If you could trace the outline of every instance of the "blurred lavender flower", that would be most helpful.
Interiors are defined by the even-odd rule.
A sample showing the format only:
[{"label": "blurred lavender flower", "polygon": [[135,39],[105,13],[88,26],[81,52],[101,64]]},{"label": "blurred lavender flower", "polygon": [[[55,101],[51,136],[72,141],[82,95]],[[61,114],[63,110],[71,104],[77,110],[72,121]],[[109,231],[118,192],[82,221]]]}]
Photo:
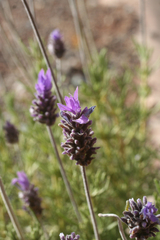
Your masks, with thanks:
[{"label": "blurred lavender flower", "polygon": [[13,124],[12,124],[8,121],[6,121],[5,126],[4,124],[3,128],[5,132],[5,137],[7,142],[11,144],[18,143],[19,139],[19,132]]},{"label": "blurred lavender flower", "polygon": [[62,58],[65,52],[65,48],[64,43],[62,39],[62,35],[60,33],[58,29],[56,29],[50,34],[48,42],[48,49],[50,53],[51,54],[55,54],[57,58]]},{"label": "blurred lavender flower", "polygon": [[80,236],[79,235],[75,235],[74,231],[73,233],[72,231],[71,235],[66,235],[65,237],[63,233],[60,233],[59,235],[61,240],[79,240]]},{"label": "blurred lavender flower", "polygon": [[41,198],[38,195],[38,190],[34,185],[30,183],[25,173],[23,172],[17,172],[17,174],[18,178],[14,178],[12,181],[12,184],[17,186],[21,191],[19,194],[19,197],[23,200],[24,204],[24,210],[27,210],[27,208],[30,208],[38,218],[38,216],[41,216],[42,212],[41,202]]},{"label": "blurred lavender flower", "polygon": [[66,106],[60,103],[57,104],[60,110],[61,110],[60,114],[63,119],[59,125],[59,126],[63,128],[63,132],[65,140],[65,143],[60,144],[64,149],[63,155],[64,154],[65,154],[69,155],[71,160],[75,160],[77,161],[77,165],[85,166],[89,165],[93,158],[92,155],[96,153],[96,150],[100,148],[98,147],[93,147],[93,146],[97,139],[91,137],[94,133],[91,128],[88,127],[93,123],[88,119],[89,115],[94,111],[95,106],[88,109],[87,107],[82,110],[78,99],[78,86],[75,92],[73,97],[71,94],[70,97],[65,97]]},{"label": "blurred lavender flower", "polygon": [[30,109],[31,116],[33,117],[35,121],[39,121],[40,123],[45,124],[48,126],[52,126],[55,122],[55,121],[58,116],[59,115],[55,113],[57,108],[56,107],[55,103],[56,99],[56,96],[53,95],[51,91],[52,85],[52,79],[50,69],[47,70],[46,74],[45,76],[44,71],[42,68],[38,76],[38,82],[35,86],[35,88],[37,91],[37,93],[35,95],[37,99],[33,100],[33,102],[32,102],[34,106],[31,106]]},{"label": "blurred lavender flower", "polygon": [[133,200],[135,199],[129,199],[130,208],[123,212],[124,216],[124,217],[121,218],[122,221],[127,224],[130,230],[130,238],[134,238],[137,240],[143,240],[147,239],[152,236],[155,237],[156,235],[155,233],[160,231],[154,226],[159,225],[160,225],[160,219],[159,221],[160,215],[155,215],[158,209],[156,209],[154,205],[150,202],[147,202],[147,199],[144,195],[143,200],[143,204],[142,201],[139,199],[137,199],[137,203]]}]

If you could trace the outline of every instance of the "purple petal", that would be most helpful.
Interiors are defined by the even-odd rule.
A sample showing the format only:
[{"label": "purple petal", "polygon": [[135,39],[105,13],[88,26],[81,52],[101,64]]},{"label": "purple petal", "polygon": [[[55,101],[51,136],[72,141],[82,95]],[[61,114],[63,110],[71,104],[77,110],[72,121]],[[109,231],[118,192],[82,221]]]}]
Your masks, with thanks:
[{"label": "purple petal", "polygon": [[85,108],[83,113],[86,117],[90,117],[89,116],[94,110],[96,106],[94,106],[90,107],[89,109],[87,108]]},{"label": "purple petal", "polygon": [[81,117],[76,120],[72,120],[75,122],[79,123],[80,124],[84,124],[88,122],[90,120],[84,115],[81,116]]},{"label": "purple petal", "polygon": [[58,107],[61,111],[70,111],[73,112],[71,111],[73,110],[68,107],[60,103],[57,103]]},{"label": "purple petal", "polygon": [[12,178],[11,184],[14,185],[18,182],[18,178],[14,178],[13,180]]},{"label": "purple petal", "polygon": [[62,39],[62,35],[61,35],[59,30],[57,29],[55,29],[51,34],[52,39],[56,41],[57,40]]},{"label": "purple petal", "polygon": [[77,87],[74,93],[74,98],[77,102],[78,100],[78,87]]},{"label": "purple petal", "polygon": [[159,223],[159,219],[153,214],[150,215],[150,219],[152,222],[156,222]]},{"label": "purple petal", "polygon": [[50,90],[52,87],[52,77],[50,69],[48,69],[46,73],[46,83],[45,81],[46,90]]},{"label": "purple petal", "polygon": [[64,101],[65,99],[66,105],[67,107],[71,108],[71,102],[70,101],[72,97],[68,98],[70,97],[65,96]]}]

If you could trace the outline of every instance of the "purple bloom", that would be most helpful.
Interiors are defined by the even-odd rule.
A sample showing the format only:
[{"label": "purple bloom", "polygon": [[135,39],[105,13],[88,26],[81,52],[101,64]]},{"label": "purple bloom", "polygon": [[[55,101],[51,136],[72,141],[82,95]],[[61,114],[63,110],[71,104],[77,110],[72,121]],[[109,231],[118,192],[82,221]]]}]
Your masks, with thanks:
[{"label": "purple bloom", "polygon": [[62,58],[65,52],[65,48],[63,40],[59,30],[57,29],[56,29],[50,34],[48,42],[48,49],[51,55],[52,54],[53,55],[54,53],[57,58]]},{"label": "purple bloom", "polygon": [[3,128],[5,132],[5,137],[7,142],[11,144],[18,143],[19,139],[19,132],[13,124],[12,124],[8,121],[6,121],[5,126],[4,124]]},{"label": "purple bloom", "polygon": [[94,158],[93,159],[92,155],[95,154],[98,147],[93,147],[94,143],[96,142],[96,138],[91,138],[94,133],[91,128],[88,127],[93,123],[89,119],[90,114],[92,113],[95,107],[95,106],[88,109],[87,107],[82,110],[78,99],[78,86],[75,91],[73,97],[70,93],[70,97],[65,97],[66,106],[60,103],[58,103],[59,110],[60,109],[61,110],[60,114],[63,119],[59,125],[59,126],[63,128],[63,132],[65,140],[65,143],[60,144],[64,149],[63,155],[64,154],[65,154],[69,155],[71,160],[75,160],[78,162],[75,164],[79,164],[83,166],[87,166]]},{"label": "purple bloom", "polygon": [[73,119],[73,121],[81,124],[85,124],[85,123],[89,122],[88,116],[89,110],[87,107],[82,111],[81,110],[80,104],[78,98],[78,88],[77,86],[75,93],[74,91],[74,95],[73,97],[70,93],[70,97],[65,96],[64,101],[65,99],[66,105],[66,106],[62,104],[59,103],[57,104],[60,110],[63,111],[67,111],[72,112],[75,116],[79,116],[77,117],[79,118]]},{"label": "purple bloom", "polygon": [[62,233],[59,234],[61,240],[79,240],[80,236],[79,235],[75,235],[74,231],[73,233],[72,231],[71,235],[66,235],[66,236]]},{"label": "purple bloom", "polygon": [[62,40],[62,36],[59,30],[57,29],[55,29],[51,34],[51,36],[54,41],[61,40]]},{"label": "purple bloom", "polygon": [[17,182],[19,186],[22,191],[28,190],[30,185],[29,181],[25,173],[23,171],[21,172],[17,172],[17,174],[18,178],[14,178],[12,181],[13,186],[14,185],[17,185]]},{"label": "purple bloom", "polygon": [[157,211],[159,209],[155,208],[155,206],[150,202],[149,202],[144,206],[143,207],[141,211],[141,212],[143,215],[143,219],[147,219],[145,220],[149,219],[153,222],[155,222],[159,221],[155,215],[154,215]]},{"label": "purple bloom", "polygon": [[147,239],[150,237],[154,236],[155,238],[156,234],[155,233],[160,231],[155,226],[160,224],[159,217],[160,219],[160,215],[156,215],[154,214],[158,211],[157,210],[154,205],[150,202],[147,202],[147,199],[144,195],[143,199],[143,203],[140,199],[137,199],[137,203],[133,200],[135,199],[129,199],[130,208],[123,212],[124,216],[124,217],[121,218],[122,221],[127,224],[130,230],[130,238],[135,238],[136,240],[140,240]]},{"label": "purple bloom", "polygon": [[42,96],[43,96],[49,92],[50,90],[51,92],[52,86],[52,78],[50,69],[47,70],[46,75],[45,74],[43,69],[41,69],[41,71],[39,73],[38,78],[38,82],[35,86],[36,91],[37,89],[37,94],[41,95]]},{"label": "purple bloom", "polygon": [[37,217],[41,216],[42,213],[41,200],[38,195],[38,190],[34,185],[29,182],[27,175],[23,172],[17,172],[17,174],[18,178],[14,178],[11,183],[13,184],[11,185],[16,185],[20,190],[19,196],[22,200],[24,203],[23,209],[28,211],[28,208],[30,208],[34,213]]},{"label": "purple bloom", "polygon": [[40,123],[45,124],[48,126],[52,126],[55,122],[55,121],[58,116],[59,115],[55,113],[57,108],[56,107],[55,103],[56,99],[56,96],[53,95],[51,91],[52,87],[52,78],[50,69],[47,70],[46,75],[45,74],[43,69],[42,68],[38,76],[38,82],[35,86],[35,88],[37,91],[37,93],[35,95],[37,99],[36,99],[32,102],[33,104],[34,105],[30,107],[30,112],[35,121],[39,121]]}]

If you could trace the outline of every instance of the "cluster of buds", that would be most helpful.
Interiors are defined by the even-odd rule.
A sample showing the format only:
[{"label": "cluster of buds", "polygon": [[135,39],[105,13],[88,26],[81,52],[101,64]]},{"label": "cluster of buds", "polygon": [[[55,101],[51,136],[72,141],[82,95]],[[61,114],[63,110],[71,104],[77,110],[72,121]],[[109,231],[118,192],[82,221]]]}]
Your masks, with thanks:
[{"label": "cluster of buds", "polygon": [[38,195],[38,190],[34,185],[30,183],[25,173],[23,172],[17,172],[17,174],[18,178],[14,178],[12,181],[12,184],[17,186],[20,189],[19,196],[23,201],[24,203],[23,209],[26,210],[31,209],[37,217],[41,216],[42,212],[41,201],[41,199]]},{"label": "cluster of buds", "polygon": [[8,121],[6,121],[6,123],[3,127],[3,128],[5,132],[5,137],[7,142],[11,144],[13,144],[18,143],[19,139],[19,132],[13,124],[12,124]]},{"label": "cluster of buds", "polygon": [[47,70],[46,75],[44,74],[44,70],[42,69],[39,74],[38,77],[38,82],[35,86],[35,88],[37,91],[36,95],[35,93],[36,99],[32,101],[33,105],[33,106],[30,107],[30,111],[31,115],[35,121],[39,121],[40,123],[45,124],[48,126],[52,126],[55,122],[55,121],[58,116],[58,114],[56,114],[56,109],[57,109],[55,104],[56,98],[57,97],[53,95],[51,91],[52,87],[52,78],[50,69]]},{"label": "cluster of buds", "polygon": [[62,36],[59,31],[60,30],[56,29],[50,34],[48,42],[48,49],[50,53],[50,54],[54,55],[53,54],[58,58],[62,58],[65,52],[65,48],[64,43],[62,37]]},{"label": "cluster of buds", "polygon": [[76,164],[78,165],[85,166],[89,165],[93,158],[95,157],[91,156],[96,153],[96,150],[100,148],[98,147],[93,147],[93,146],[97,139],[91,137],[94,133],[90,127],[91,123],[93,122],[88,119],[89,116],[93,111],[95,107],[92,107],[88,109],[87,107],[82,110],[78,99],[78,86],[75,92],[73,97],[71,94],[70,97],[65,97],[66,106],[62,104],[58,103],[58,106],[61,111],[60,114],[63,119],[62,119],[60,124],[59,125],[63,130],[64,137],[65,141],[66,142],[61,144],[61,145],[64,149],[63,155],[64,154],[65,154],[69,155],[71,160],[76,160]]},{"label": "cluster of buds", "polygon": [[74,231],[73,233],[72,231],[71,235],[66,235],[65,237],[63,233],[60,233],[59,235],[61,240],[79,240],[80,236],[79,235],[75,235]]},{"label": "cluster of buds", "polygon": [[132,199],[129,200],[130,208],[123,212],[124,216],[124,217],[121,218],[122,221],[127,224],[130,230],[130,238],[134,238],[137,240],[143,240],[147,239],[152,236],[154,237],[157,235],[154,233],[159,232],[159,231],[156,226],[160,224],[160,219],[159,221],[160,215],[156,215],[154,214],[158,211],[157,210],[154,205],[150,202],[147,202],[147,199],[144,195],[142,203],[141,199],[137,199],[137,203]]}]

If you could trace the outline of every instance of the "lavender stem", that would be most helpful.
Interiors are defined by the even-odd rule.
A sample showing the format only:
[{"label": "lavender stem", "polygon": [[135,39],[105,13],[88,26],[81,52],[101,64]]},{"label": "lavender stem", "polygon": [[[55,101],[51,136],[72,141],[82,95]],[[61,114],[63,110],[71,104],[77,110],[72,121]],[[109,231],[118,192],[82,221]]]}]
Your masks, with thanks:
[{"label": "lavender stem", "polygon": [[27,14],[33,30],[35,35],[40,48],[42,54],[45,60],[47,67],[50,69],[54,85],[55,85],[55,89],[58,99],[62,104],[63,102],[63,100],[57,84],[55,76],[50,63],[47,55],[43,44],[39,33],[34,20],[31,12],[26,1],[27,0],[21,0],[23,4]]},{"label": "lavender stem", "polygon": [[49,135],[52,146],[54,148],[56,155],[59,165],[61,174],[66,187],[68,193],[72,204],[77,216],[78,221],[80,222],[82,221],[81,216],[78,210],[78,207],[74,199],[74,198],[71,188],[70,184],[67,178],[66,173],[65,171],[60,157],[59,154],[56,144],[51,128],[48,126],[47,125],[47,130]]},{"label": "lavender stem", "polygon": [[15,215],[13,211],[12,207],[5,191],[5,189],[2,181],[0,177],[0,193],[5,206],[9,215],[10,219],[17,234],[19,239],[24,240],[24,238],[23,234],[21,230],[21,228]]},{"label": "lavender stem", "polygon": [[84,186],[85,193],[86,197],[89,210],[90,214],[93,227],[94,233],[96,240],[99,240],[100,239],[98,231],[96,219],[94,213],[92,204],[90,196],[88,184],[86,174],[85,167],[83,166],[79,167],[81,168],[81,172]]},{"label": "lavender stem", "polygon": [[103,214],[99,213],[98,216],[101,217],[113,217],[117,218],[119,231],[121,236],[122,240],[127,240],[126,236],[125,236],[122,224],[121,220],[118,215],[114,214]]}]

